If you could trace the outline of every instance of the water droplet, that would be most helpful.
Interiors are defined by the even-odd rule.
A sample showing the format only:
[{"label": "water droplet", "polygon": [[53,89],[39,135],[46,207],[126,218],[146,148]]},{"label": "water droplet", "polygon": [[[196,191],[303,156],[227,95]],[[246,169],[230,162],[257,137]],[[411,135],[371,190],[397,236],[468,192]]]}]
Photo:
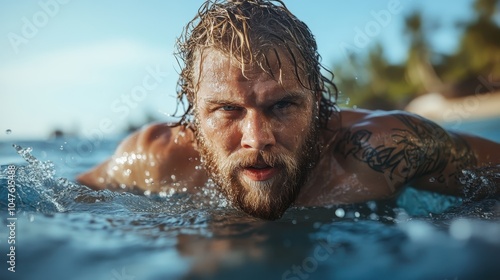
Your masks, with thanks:
[{"label": "water droplet", "polygon": [[429,182],[433,183],[437,180],[433,177],[431,177],[429,180]]},{"label": "water droplet", "polygon": [[350,101],[350,98],[346,98],[345,105],[349,105]]},{"label": "water droplet", "polygon": [[376,211],[377,209],[377,203],[374,201],[369,201],[368,200],[367,205],[371,211]]},{"label": "water droplet", "polygon": [[128,177],[129,176],[131,175],[132,171],[131,169],[126,169],[123,173],[124,175]]},{"label": "water droplet", "polygon": [[65,178],[60,178],[57,180],[59,185],[66,188],[69,186],[69,181]]},{"label": "water droplet", "polygon": [[370,219],[373,220],[379,220],[379,218],[377,214],[373,213],[372,212],[369,216]]},{"label": "water droplet", "polygon": [[340,208],[338,208],[337,210],[336,208],[335,214],[337,217],[342,218],[345,216],[345,212],[344,209]]},{"label": "water droplet", "polygon": [[170,188],[169,193],[168,192],[169,196],[170,196],[174,195],[176,191],[175,190],[174,188]]},{"label": "water droplet", "polygon": [[358,80],[358,78],[359,77],[355,76],[355,80]]},{"label": "water droplet", "polygon": [[353,105],[352,109],[353,108],[355,110],[358,108],[357,105]]},{"label": "water droplet", "polygon": [[12,130],[10,129],[8,129],[4,132],[7,134],[11,134],[12,132]]},{"label": "water droplet", "polygon": [[62,144],[59,149],[62,150],[64,150],[64,146]]}]

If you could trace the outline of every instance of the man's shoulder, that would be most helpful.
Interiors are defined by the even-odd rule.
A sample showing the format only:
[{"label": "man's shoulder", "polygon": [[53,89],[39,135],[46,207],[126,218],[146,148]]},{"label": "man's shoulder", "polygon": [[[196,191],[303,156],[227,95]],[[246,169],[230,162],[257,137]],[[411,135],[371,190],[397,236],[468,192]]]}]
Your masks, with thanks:
[{"label": "man's shoulder", "polygon": [[162,184],[169,184],[175,182],[184,182],[189,185],[199,185],[206,181],[204,176],[198,174],[192,175],[196,172],[195,165],[199,165],[198,154],[193,145],[193,135],[192,131],[182,126],[173,126],[167,123],[154,123],[137,130],[122,141],[113,155],[107,160],[93,169],[78,176],[77,181],[95,189],[116,188],[121,185],[147,190],[158,191]]},{"label": "man's shoulder", "polygon": [[194,138],[192,131],[183,126],[175,126],[170,123],[153,123],[147,125],[136,131],[123,140],[117,150],[118,153],[122,151],[129,151],[133,150],[139,152],[148,151],[148,150],[161,147],[166,148],[170,145],[175,143],[179,146],[193,142]]},{"label": "man's shoulder", "polygon": [[[398,145],[400,137],[405,137],[405,133],[400,133],[405,125],[401,119],[408,118],[413,120],[414,116],[403,111],[375,111],[359,109],[355,110],[340,110],[340,124],[333,124],[337,129],[334,135],[328,136],[331,142],[326,144],[323,150],[323,156],[316,171],[317,177],[313,182],[329,182],[326,192],[334,196],[343,193],[336,198],[340,201],[364,201],[372,199],[384,199],[392,197],[406,181],[406,177],[394,171],[399,171],[399,164],[404,162],[401,157],[405,155],[404,151],[405,147]],[[336,174],[332,177],[325,177],[325,174]]]},{"label": "man's shoulder", "polygon": [[446,132],[436,124],[417,115],[404,111],[395,110],[393,111],[385,111],[379,110],[375,111],[367,110],[341,110],[341,125],[335,137],[335,141],[337,145],[345,145],[347,142],[353,144],[363,142],[365,143],[364,148],[369,149],[383,145],[388,147],[397,144],[396,138],[399,139],[402,137],[408,140],[424,137],[430,138],[438,134],[441,135]]},{"label": "man's shoulder", "polygon": [[145,126],[140,129],[129,137],[136,138],[137,144],[143,146],[148,146],[157,141],[165,141],[170,142],[172,138],[180,129],[179,127],[175,127],[170,124],[166,123],[153,123]]},{"label": "man's shoulder", "polygon": [[393,126],[397,126],[401,125],[401,119],[422,119],[418,116],[405,111],[397,110],[386,111],[384,110],[375,110],[355,109],[357,110],[349,109],[344,109],[340,111],[341,127],[342,130],[353,128],[370,127],[387,128]]}]

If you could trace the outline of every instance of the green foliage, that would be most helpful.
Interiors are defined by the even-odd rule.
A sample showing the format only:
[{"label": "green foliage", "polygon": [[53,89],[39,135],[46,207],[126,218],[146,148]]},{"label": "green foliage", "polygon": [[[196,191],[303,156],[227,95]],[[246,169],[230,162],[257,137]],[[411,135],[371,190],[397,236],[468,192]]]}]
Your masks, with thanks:
[{"label": "green foliage", "polygon": [[460,45],[452,54],[440,54],[433,50],[429,39],[431,34],[436,31],[439,24],[439,19],[427,19],[421,12],[416,11],[406,16],[403,37],[408,39],[409,45],[405,62],[398,64],[390,64],[384,54],[384,50],[379,42],[368,48],[367,54],[352,53],[350,57],[334,64],[333,71],[336,75],[335,80],[341,92],[339,102],[340,107],[360,107],[370,109],[402,109],[413,98],[421,94],[429,92],[440,92],[449,97],[475,93],[467,89],[462,89],[461,94],[454,90],[457,85],[461,85],[480,75],[486,75],[500,79],[500,29],[498,17],[498,12],[500,8],[500,0],[476,0],[471,10],[475,16],[470,22],[463,23],[457,22],[463,31],[460,38],[456,38]]}]

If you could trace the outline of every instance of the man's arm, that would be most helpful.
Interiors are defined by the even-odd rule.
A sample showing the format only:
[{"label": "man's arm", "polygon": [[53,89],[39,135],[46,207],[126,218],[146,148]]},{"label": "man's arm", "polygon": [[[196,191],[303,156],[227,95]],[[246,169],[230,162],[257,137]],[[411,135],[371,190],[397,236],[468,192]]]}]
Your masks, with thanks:
[{"label": "man's arm", "polygon": [[[412,183],[415,187],[432,191],[438,191],[445,194],[450,194],[464,197],[468,200],[475,200],[487,197],[500,195],[500,180],[497,178],[500,173],[500,144],[483,138],[462,133],[448,132],[449,138],[452,144],[449,162],[441,177],[433,175],[422,176],[421,178],[417,178]],[[478,180],[471,180],[466,177],[471,175],[477,177]]]},{"label": "man's arm", "polygon": [[[367,183],[378,182],[373,188],[381,190],[382,176],[386,189],[377,193],[384,193],[388,196],[397,192],[403,185],[410,184],[417,188],[455,195],[464,195],[464,185],[460,181],[462,170],[479,167],[498,164],[500,157],[500,145],[482,138],[455,133],[449,133],[436,124],[421,117],[404,112],[369,113],[346,128],[336,149],[354,172],[359,172],[361,180]],[[500,193],[500,188],[496,187],[496,194]]]},{"label": "man's arm", "polygon": [[152,124],[132,134],[122,141],[112,157],[87,172],[80,174],[76,180],[94,189],[103,189],[107,188],[114,189],[126,187],[141,190],[149,190],[156,193],[167,187],[173,187],[177,189],[185,189],[192,192],[194,187],[203,185],[206,181],[207,177],[203,169],[196,167],[200,165],[199,155],[193,145],[193,135],[191,131],[182,127],[172,127],[167,124]]}]

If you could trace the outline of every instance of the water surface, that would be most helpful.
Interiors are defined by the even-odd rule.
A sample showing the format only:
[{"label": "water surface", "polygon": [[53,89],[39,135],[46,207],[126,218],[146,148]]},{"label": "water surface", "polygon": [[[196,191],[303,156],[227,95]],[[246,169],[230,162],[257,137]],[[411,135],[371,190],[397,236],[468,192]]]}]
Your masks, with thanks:
[{"label": "water surface", "polygon": [[[477,202],[465,203],[456,198],[408,189],[396,201],[315,208],[290,208],[281,220],[271,222],[253,218],[235,209],[210,185],[203,188],[199,195],[191,195],[181,192],[147,196],[122,192],[94,191],[73,182],[75,175],[89,168],[110,155],[121,137],[94,142],[79,138],[63,138],[46,141],[16,141],[18,152],[9,141],[0,144],[1,167],[0,184],[0,216],[2,223],[0,234],[0,250],[1,256],[0,279],[189,279],[193,278],[248,279],[498,279],[500,272],[500,200],[494,198]],[[15,273],[8,271],[9,233],[8,226],[12,217],[17,218],[15,232]],[[9,166],[15,167],[15,216],[9,216],[8,194],[9,190],[8,174]],[[495,135],[484,129],[484,133],[494,139]]]}]

